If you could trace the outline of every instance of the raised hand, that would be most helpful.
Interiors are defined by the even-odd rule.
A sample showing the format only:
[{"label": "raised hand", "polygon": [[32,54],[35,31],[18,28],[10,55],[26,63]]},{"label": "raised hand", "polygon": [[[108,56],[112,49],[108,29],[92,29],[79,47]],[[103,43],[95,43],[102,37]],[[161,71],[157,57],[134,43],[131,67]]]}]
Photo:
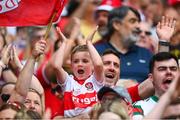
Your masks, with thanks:
[{"label": "raised hand", "polygon": [[44,40],[40,40],[36,42],[33,47],[32,53],[32,57],[36,59],[38,57],[45,52],[46,46],[46,41]]},{"label": "raised hand", "polygon": [[46,120],[51,119],[51,110],[48,108],[47,108],[43,115],[42,120]]},{"label": "raised hand", "polygon": [[70,39],[71,39],[75,40],[80,33],[80,19],[79,19],[75,17],[73,19],[74,24],[72,30],[71,29]]},{"label": "raised hand", "polygon": [[174,79],[169,88],[167,92],[171,95],[171,98],[172,100],[176,99],[179,95],[180,97],[180,73],[179,76],[177,79]]},{"label": "raised hand", "polygon": [[9,53],[11,53],[10,56],[10,63],[13,67],[14,68],[16,69],[17,68],[21,70],[23,67],[23,66],[20,61],[18,57],[17,52],[15,46],[12,46],[11,52]]},{"label": "raised hand", "polygon": [[98,26],[96,26],[96,27],[90,35],[86,38],[86,42],[90,41],[91,43],[92,41],[94,36],[98,29]]},{"label": "raised hand", "polygon": [[56,27],[57,31],[58,32],[60,37],[62,40],[62,42],[66,42],[68,40],[61,31],[59,27]]},{"label": "raised hand", "polygon": [[2,56],[1,61],[5,64],[3,65],[8,65],[10,58],[11,45],[12,46],[10,43],[6,48],[5,46],[2,52]]},{"label": "raised hand", "polygon": [[159,23],[158,21],[158,26],[157,24],[156,31],[158,36],[160,40],[166,40],[168,43],[173,34],[175,29],[176,21],[175,19],[170,17],[165,16],[164,15]]}]

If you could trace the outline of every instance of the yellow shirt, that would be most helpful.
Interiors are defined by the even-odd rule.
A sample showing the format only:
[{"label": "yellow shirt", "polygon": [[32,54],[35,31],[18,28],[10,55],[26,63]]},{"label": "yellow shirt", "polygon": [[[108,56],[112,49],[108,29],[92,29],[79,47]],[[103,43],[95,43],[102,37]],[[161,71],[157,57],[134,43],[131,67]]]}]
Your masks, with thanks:
[{"label": "yellow shirt", "polygon": [[[91,25],[86,22],[83,20],[81,21],[81,25],[80,29],[82,34],[83,34],[85,38],[93,31],[91,30],[94,30],[96,26],[95,25]],[[100,34],[97,32],[96,33],[94,37],[92,42],[94,43],[100,40],[101,38]]]}]

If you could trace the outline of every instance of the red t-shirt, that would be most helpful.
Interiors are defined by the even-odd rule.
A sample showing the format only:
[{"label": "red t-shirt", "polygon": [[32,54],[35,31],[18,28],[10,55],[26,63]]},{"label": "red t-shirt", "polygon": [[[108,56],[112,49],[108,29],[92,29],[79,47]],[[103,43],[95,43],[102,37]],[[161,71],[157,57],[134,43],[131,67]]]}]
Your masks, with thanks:
[{"label": "red t-shirt", "polygon": [[39,68],[38,68],[36,72],[37,76],[37,77],[39,80],[44,89],[45,97],[45,109],[50,108],[51,112],[52,119],[55,116],[59,115],[62,116],[64,115],[64,104],[63,99],[59,99],[56,95],[51,92],[51,86],[46,77],[44,73],[44,69],[48,61],[48,60],[49,59],[45,60],[45,62],[41,64]]}]

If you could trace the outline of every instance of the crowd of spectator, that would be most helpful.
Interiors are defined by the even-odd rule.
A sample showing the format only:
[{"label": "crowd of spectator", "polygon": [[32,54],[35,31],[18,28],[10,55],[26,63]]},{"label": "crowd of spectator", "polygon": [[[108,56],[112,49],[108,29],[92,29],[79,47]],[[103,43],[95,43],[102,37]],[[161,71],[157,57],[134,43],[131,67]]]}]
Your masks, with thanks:
[{"label": "crowd of spectator", "polygon": [[5,27],[0,27],[0,119],[80,119],[117,120],[126,119],[135,120],[158,119],[180,119],[180,62],[180,0],[69,0],[68,4],[64,8],[59,22],[51,26],[51,30],[47,33],[47,27],[43,26]]}]

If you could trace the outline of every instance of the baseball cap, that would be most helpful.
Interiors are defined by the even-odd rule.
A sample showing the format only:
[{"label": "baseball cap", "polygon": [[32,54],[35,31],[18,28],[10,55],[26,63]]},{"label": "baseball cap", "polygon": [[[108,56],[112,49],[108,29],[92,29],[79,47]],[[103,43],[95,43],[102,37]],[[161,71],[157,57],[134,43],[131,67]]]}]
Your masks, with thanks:
[{"label": "baseball cap", "polygon": [[119,7],[121,4],[121,0],[102,0],[101,5],[97,7],[97,9],[95,10],[99,11],[103,10],[104,11],[110,11],[114,8]]},{"label": "baseball cap", "polygon": [[180,3],[180,0],[168,0],[169,5],[175,5],[179,3]]},{"label": "baseball cap", "polygon": [[103,96],[107,93],[109,92],[113,92],[120,96],[121,97],[122,97],[128,101],[128,102],[132,103],[132,100],[127,90],[127,89],[124,88],[120,86],[116,86],[112,88],[104,86],[105,87],[102,87],[99,91],[97,95],[99,100],[102,100]]}]

